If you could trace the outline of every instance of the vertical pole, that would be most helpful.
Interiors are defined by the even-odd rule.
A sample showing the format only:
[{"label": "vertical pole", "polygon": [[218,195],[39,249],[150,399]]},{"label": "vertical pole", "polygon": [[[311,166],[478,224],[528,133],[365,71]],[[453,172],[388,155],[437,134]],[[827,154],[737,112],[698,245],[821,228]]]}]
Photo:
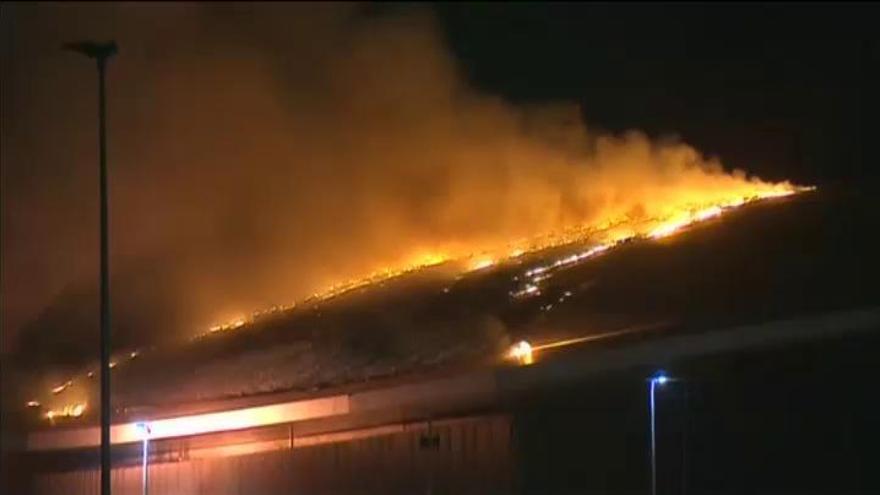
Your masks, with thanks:
[{"label": "vertical pole", "polygon": [[141,492],[143,495],[147,495],[147,478],[149,475],[147,471],[147,459],[149,455],[150,441],[148,438],[144,438],[144,445],[143,452],[141,455],[143,458],[141,462],[141,485],[142,487]]},{"label": "vertical pole", "polygon": [[651,444],[651,495],[656,495],[656,439],[655,430],[656,426],[655,415],[655,390],[656,380],[651,378],[650,383],[650,422]]},{"label": "vertical pole", "polygon": [[687,386],[684,389],[684,424],[682,430],[682,456],[681,465],[682,463],[681,471],[682,475],[681,486],[681,491],[682,495],[686,495],[687,491],[687,453],[688,431],[690,426],[688,392]]},{"label": "vertical pole", "polygon": [[149,438],[145,437],[143,440],[142,467],[142,495],[148,495],[148,454]]},{"label": "vertical pole", "polygon": [[99,150],[100,214],[100,270],[101,274],[100,293],[100,323],[101,345],[100,351],[101,369],[100,377],[101,401],[101,495],[111,495],[111,467],[110,418],[111,414],[110,399],[110,312],[108,262],[108,216],[107,193],[105,99],[105,57],[99,56],[97,60],[99,80]]},{"label": "vertical pole", "polygon": [[288,448],[293,451],[294,445],[294,440],[293,423],[288,424],[288,437],[289,443]]}]

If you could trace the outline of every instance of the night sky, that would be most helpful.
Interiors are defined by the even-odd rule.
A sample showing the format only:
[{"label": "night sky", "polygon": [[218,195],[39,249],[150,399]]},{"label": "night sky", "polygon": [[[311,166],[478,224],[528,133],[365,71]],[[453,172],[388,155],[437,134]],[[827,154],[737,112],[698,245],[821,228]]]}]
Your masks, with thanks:
[{"label": "night sky", "polygon": [[878,157],[872,140],[877,131],[876,110],[878,74],[877,6],[836,4],[721,5],[695,4],[517,4],[446,4],[435,7],[449,34],[450,43],[474,83],[517,101],[572,100],[581,102],[586,121],[617,131],[638,127],[656,135],[675,134],[706,152],[721,155],[725,162],[770,178],[786,178],[823,183],[877,178],[877,167],[870,163]]}]

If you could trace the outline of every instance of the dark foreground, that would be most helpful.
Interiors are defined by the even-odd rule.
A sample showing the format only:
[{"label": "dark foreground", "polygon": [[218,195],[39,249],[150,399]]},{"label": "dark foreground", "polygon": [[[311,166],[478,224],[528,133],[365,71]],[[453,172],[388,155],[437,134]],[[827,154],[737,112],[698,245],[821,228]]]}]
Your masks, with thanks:
[{"label": "dark foreground", "polygon": [[[592,353],[581,351],[546,357],[531,367],[500,369],[484,400],[468,392],[483,387],[459,381],[447,391],[433,385],[421,391],[428,404],[433,393],[450,407],[419,406],[416,397],[386,393],[398,407],[353,412],[370,400],[360,400],[350,415],[225,433],[156,441],[150,445],[150,494],[419,493],[647,493],[649,485],[649,426],[647,377],[661,367],[678,380],[657,389],[657,493],[875,493],[880,489],[879,456],[875,447],[880,431],[874,408],[875,382],[879,375],[880,325],[874,327],[857,332],[781,344],[763,344],[746,349],[681,357],[668,350],[640,360],[627,350]],[[18,489],[23,493],[98,493],[95,450],[36,452],[16,458],[22,475]],[[129,444],[114,448],[114,493],[141,494],[141,445]],[[636,364],[619,368],[600,363],[615,355]],[[601,368],[589,371],[591,355]],[[384,392],[380,390],[370,399],[377,402]]]},{"label": "dark foreground", "polygon": [[[880,332],[853,338],[834,339],[776,349],[704,357],[671,364],[667,370],[683,381],[666,385],[657,393],[658,493],[838,493],[877,493],[880,489],[880,452],[876,449],[880,434],[880,424],[877,420],[876,380],[880,373]],[[519,474],[525,493],[646,493],[649,481],[647,386],[641,379],[653,370],[645,369],[617,374],[553,393],[517,408],[522,455]]]}]

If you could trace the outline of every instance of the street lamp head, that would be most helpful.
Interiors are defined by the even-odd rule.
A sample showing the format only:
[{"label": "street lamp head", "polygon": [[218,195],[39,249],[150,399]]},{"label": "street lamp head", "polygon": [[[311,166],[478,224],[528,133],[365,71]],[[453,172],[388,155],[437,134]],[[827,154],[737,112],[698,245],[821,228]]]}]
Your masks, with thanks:
[{"label": "street lamp head", "polygon": [[148,439],[151,432],[151,427],[150,423],[146,422],[139,422],[134,425],[144,440]]},{"label": "street lamp head", "polygon": [[659,371],[650,378],[650,382],[659,385],[663,385],[672,380],[668,376],[664,371]]},{"label": "street lamp head", "polygon": [[118,47],[115,41],[110,41],[101,43],[92,41],[81,41],[63,44],[63,49],[83,54],[90,58],[100,61],[105,60],[118,52]]}]

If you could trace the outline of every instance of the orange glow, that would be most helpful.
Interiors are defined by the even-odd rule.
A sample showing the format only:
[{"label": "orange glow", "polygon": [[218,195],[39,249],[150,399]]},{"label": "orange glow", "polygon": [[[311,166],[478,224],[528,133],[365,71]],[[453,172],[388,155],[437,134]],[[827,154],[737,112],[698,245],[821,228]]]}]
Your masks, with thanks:
[{"label": "orange glow", "polygon": [[[418,253],[402,268],[382,268],[361,279],[354,279],[334,284],[322,291],[314,293],[303,301],[317,303],[326,301],[358,289],[377,284],[423,269],[446,263],[450,258],[442,253],[434,252]],[[196,339],[205,337],[214,333],[238,329],[252,323],[259,317],[275,314],[291,310],[298,306],[295,301],[285,305],[275,305],[265,309],[253,312],[251,317],[238,317],[230,321],[213,325],[205,332],[196,336]]]},{"label": "orange glow", "polygon": [[233,330],[241,327],[248,323],[247,319],[243,317],[238,317],[228,322],[219,324],[211,326],[208,331],[209,333],[213,333],[230,330]]},{"label": "orange glow", "polygon": [[[530,267],[521,275],[519,287],[509,293],[514,300],[523,300],[542,296],[544,283],[555,273],[599,255],[626,241],[643,238],[661,239],[676,235],[692,225],[722,216],[726,211],[761,200],[782,197],[812,190],[816,187],[795,186],[788,183],[773,184],[744,180],[731,184],[730,190],[725,189],[705,191],[695,190],[683,191],[681,197],[675,197],[667,204],[653,205],[657,212],[651,219],[633,219],[626,215],[602,217],[579,227],[552,233],[519,242],[507,242],[498,252],[474,251],[458,248],[446,252],[420,249],[403,264],[379,269],[365,277],[336,283],[302,301],[276,305],[214,325],[194,338],[202,338],[215,333],[243,328],[264,316],[290,311],[305,303],[317,304],[356,290],[379,284],[423,269],[457,260],[457,264],[449,264],[463,273],[485,269],[508,260],[549,248],[578,243],[590,245],[587,249]],[[55,396],[73,385],[70,380],[50,390]],[[128,354],[129,359],[137,357],[142,351],[136,350]],[[531,352],[548,348],[544,345],[535,347]],[[531,363],[532,353],[523,353]],[[118,362],[112,361],[109,367],[114,368]],[[95,372],[89,371],[86,376],[93,377]],[[550,305],[541,306],[547,310],[554,306]],[[472,252],[481,252],[478,257]]]},{"label": "orange glow", "polygon": [[640,327],[616,331],[590,335],[574,338],[554,341],[532,347],[534,352],[555,348],[564,347],[581,343],[600,340],[623,335],[647,330],[656,327],[656,325],[646,327]]},{"label": "orange glow", "polygon": [[62,392],[72,385],[72,381],[68,379],[68,381],[51,389],[52,394],[56,395]]},{"label": "orange glow", "polygon": [[60,418],[77,418],[82,416],[86,408],[86,403],[76,403],[74,404],[69,404],[59,409],[54,409],[47,411],[45,415],[47,419],[52,420]]},{"label": "orange glow", "polygon": [[651,324],[614,331],[561,340],[553,341],[537,345],[533,345],[526,341],[520,341],[509,348],[506,357],[523,365],[533,364],[535,359],[535,354],[541,351],[568,346],[620,336],[628,334],[660,328],[664,324]]},{"label": "orange glow", "polygon": [[475,271],[484,269],[492,266],[495,264],[495,260],[488,258],[482,258],[474,261],[470,264],[469,269],[471,271]]},{"label": "orange glow", "polygon": [[[531,284],[512,294],[517,299],[541,294],[538,283],[543,279],[543,273],[574,264],[599,254],[622,242],[641,237],[658,239],[674,235],[690,225],[723,215],[723,211],[760,200],[785,196],[816,189],[812,187],[793,186],[787,183],[774,184],[743,180],[742,183],[730,183],[731,190],[688,190],[665,205],[657,205],[658,214],[650,220],[634,220],[628,214],[612,215],[575,228],[546,234],[515,243],[516,247],[491,252],[492,256],[474,256],[472,251],[459,247],[447,253],[436,251],[419,251],[399,265],[381,268],[362,278],[348,280],[331,285],[323,290],[314,293],[303,302],[321,303],[350,292],[453,260],[472,260],[462,265],[464,272],[483,270],[504,261],[549,248],[580,242],[600,241],[600,243],[583,252],[557,260],[551,264],[532,269],[526,276],[533,279]],[[293,309],[298,304],[294,302],[284,305],[277,305],[253,312],[251,317],[238,317],[223,323],[215,324],[195,338],[201,338],[214,333],[238,329],[253,323],[256,318]]]},{"label": "orange glow", "polygon": [[[349,412],[349,398],[344,395],[216,412],[176,417],[149,421],[150,429],[150,439],[170,438],[265,426],[322,417],[345,414]],[[99,429],[95,427],[36,432],[28,436],[28,450],[45,450],[86,447],[99,445]],[[140,441],[143,435],[137,421],[111,426],[111,442],[115,444],[128,443]],[[85,410],[85,404],[74,404],[59,410],[50,411],[46,416],[51,420],[69,416],[74,417],[82,415]]]},{"label": "orange glow", "polygon": [[533,348],[528,342],[523,340],[518,342],[512,346],[508,352],[508,358],[516,361],[522,365],[528,365],[533,363]]},{"label": "orange glow", "polygon": [[[221,57],[208,63],[188,63],[191,54],[199,61],[204,49],[184,43],[187,54],[169,58],[171,71],[157,72],[147,63],[143,80],[156,95],[157,104],[118,113],[127,118],[150,118],[142,136],[128,135],[119,143],[121,156],[129,157],[131,173],[120,174],[122,191],[130,191],[114,214],[144,228],[122,229],[118,275],[135,283],[125,295],[127,327],[147,330],[137,338],[167,340],[249,330],[258,318],[329,300],[450,259],[450,270],[468,271],[468,260],[486,256],[497,266],[514,256],[579,242],[610,245],[622,239],[676,233],[685,223],[660,229],[686,212],[732,207],[755,199],[789,195],[801,189],[787,183],[770,183],[725,170],[719,162],[682,143],[654,139],[635,131],[611,135],[582,125],[577,105],[529,105],[525,108],[470,87],[432,20],[402,18],[359,26],[363,16],[335,13],[317,23],[314,36],[328,34],[328,41],[302,44],[305,51],[277,49],[261,54],[264,43],[248,43],[241,57]],[[33,285],[35,298],[11,306],[34,310],[56,304],[54,288],[75,287],[82,275],[74,263],[65,263]],[[55,194],[23,194],[36,208],[71,203],[65,195],[82,189],[68,183]],[[10,280],[27,280],[29,262],[8,263],[18,274]],[[533,299],[546,292],[538,279],[520,293]],[[275,77],[298,72],[302,64],[322,68],[303,78]],[[75,243],[63,249],[36,242],[32,248],[74,253],[82,247]],[[221,107],[225,114],[259,116],[248,120],[215,117]],[[149,277],[136,276],[143,260],[152,260]],[[62,163],[61,146],[48,146],[50,154]],[[52,258],[22,251],[20,260]],[[233,89],[207,81],[238,80]],[[216,34],[229,43],[220,22]],[[66,225],[54,225],[45,232],[60,232]],[[358,28],[336,32],[351,22]],[[15,318],[24,323],[37,313]],[[556,268],[586,259],[581,256]],[[229,309],[242,313],[228,318]]]},{"label": "orange glow", "polygon": [[719,216],[723,213],[723,209],[719,206],[715,205],[702,209],[696,211],[684,212],[654,228],[648,235],[649,238],[658,239],[672,235],[684,228],[695,223],[708,220]]}]

